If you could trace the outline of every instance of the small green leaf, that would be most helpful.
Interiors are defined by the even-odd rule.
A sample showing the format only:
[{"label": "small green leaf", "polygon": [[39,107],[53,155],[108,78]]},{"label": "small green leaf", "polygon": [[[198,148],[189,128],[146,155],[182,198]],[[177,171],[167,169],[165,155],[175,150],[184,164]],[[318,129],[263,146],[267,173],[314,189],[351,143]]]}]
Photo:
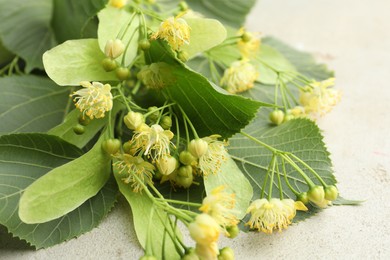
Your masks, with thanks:
[{"label": "small green leaf", "polygon": [[12,59],[15,55],[5,48],[1,40],[1,36],[0,39],[0,67],[2,67],[2,65],[6,64],[12,60]]},{"label": "small green leaf", "polygon": [[259,107],[266,104],[233,95],[216,86],[201,75],[186,67],[184,67],[174,60],[164,44],[158,41],[154,41],[149,51],[146,55],[148,61],[152,63],[162,61],[168,64],[166,74],[163,76],[169,79],[169,83],[163,90],[171,100],[180,105],[197,129],[198,135],[202,137],[214,134],[220,134],[222,137],[227,138],[238,132],[253,119]]},{"label": "small green leaf", "polygon": [[91,19],[107,4],[107,0],[82,0],[84,1],[76,0],[54,0],[52,24],[57,41],[61,43],[67,40],[74,39],[78,39],[83,37],[84,31]]},{"label": "small green leaf", "polygon": [[0,97],[0,134],[20,132],[44,132],[60,123],[64,117],[66,104],[69,98],[69,90],[56,85],[49,79],[42,77],[30,75],[24,75],[20,76],[12,76],[0,78],[0,89],[2,93]]},{"label": "small green leaf", "polygon": [[19,216],[22,221],[30,224],[46,222],[60,217],[74,210],[91,197],[95,196],[108,180],[111,170],[111,157],[102,150],[101,144],[107,137],[103,134],[93,148],[85,154],[74,160],[52,170],[37,180],[26,189],[21,197],[19,207]]},{"label": "small green leaf", "polygon": [[50,23],[53,5],[51,0],[36,0],[32,1],[18,0],[8,1],[10,0],[0,0],[0,33],[4,46],[9,50],[26,60],[26,71],[29,72],[35,68],[43,69],[42,58],[42,54],[47,50],[54,46],[55,42],[53,34],[50,28]]},{"label": "small green leaf", "polygon": [[248,207],[253,195],[253,190],[251,185],[247,178],[243,174],[234,161],[229,155],[227,161],[223,163],[220,172],[216,174],[210,175],[204,178],[204,183],[206,191],[208,194],[215,188],[222,185],[226,187],[226,192],[235,194],[236,203],[234,208],[237,212],[236,215],[238,219],[242,219],[245,215]]},{"label": "small green leaf", "polygon": [[[147,237],[149,229],[152,231],[150,241],[154,255],[158,259],[180,259],[179,255],[176,251],[174,244],[168,234],[165,234],[165,247],[163,251],[163,239],[165,231],[165,227],[161,220],[165,220],[167,218],[167,214],[162,210],[157,208],[153,202],[144,191],[141,193],[137,193],[133,192],[130,185],[123,182],[121,175],[114,171],[114,175],[117,181],[120,191],[124,196],[130,205],[132,211],[135,230],[138,240],[143,248],[145,249]],[[178,236],[182,236],[177,228],[175,234]],[[150,222],[150,215],[154,206],[154,212]],[[173,235],[173,229],[169,229]],[[169,226],[168,222],[165,224]]]},{"label": "small green leaf", "polygon": [[43,58],[43,62],[47,73],[50,78],[59,85],[79,85],[81,81],[116,81],[117,79],[114,72],[105,72],[101,64],[102,61],[105,57],[104,53],[99,49],[98,40],[96,39],[82,39],[80,40],[69,40],[44,53]]},{"label": "small green leaf", "polygon": [[190,34],[190,44],[182,46],[182,51],[186,51],[190,58],[219,44],[225,40],[227,33],[225,27],[218,21],[213,19],[195,18],[185,18],[186,22],[187,22],[191,29]]},{"label": "small green leaf", "polygon": [[360,205],[365,202],[363,201],[365,200],[352,200],[346,199],[342,197],[339,196],[334,202],[333,200],[333,205],[348,205],[355,206]]},{"label": "small green leaf", "polygon": [[98,225],[114,205],[117,193],[117,187],[112,177],[98,194],[90,199],[73,211],[62,217],[52,221],[40,224],[26,224],[21,221],[18,215],[18,207],[20,196],[27,187],[36,180],[43,176],[49,171],[74,159],[82,155],[82,152],[76,147],[56,137],[43,134],[15,134],[0,137],[0,225],[4,225],[13,235],[25,240],[38,249],[49,247],[85,233]]},{"label": "small green leaf", "polygon": [[[139,23],[139,19],[138,14],[129,26],[133,13],[130,13],[124,9],[120,9],[109,6],[98,13],[99,22],[98,33],[98,39],[100,48],[104,53],[105,46],[108,40],[121,39],[123,43],[127,46],[128,45],[127,49],[125,53],[125,58],[124,63],[127,67],[135,58],[137,54],[138,48],[139,30],[138,32]],[[123,55],[121,55],[116,59],[120,63]],[[125,36],[121,37],[122,33]]]}]

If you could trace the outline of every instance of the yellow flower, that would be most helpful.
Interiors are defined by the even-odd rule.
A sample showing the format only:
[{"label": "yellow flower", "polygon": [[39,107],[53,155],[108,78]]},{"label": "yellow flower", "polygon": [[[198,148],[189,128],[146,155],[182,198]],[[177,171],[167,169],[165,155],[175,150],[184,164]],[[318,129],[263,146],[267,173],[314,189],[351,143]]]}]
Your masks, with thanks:
[{"label": "yellow flower", "polygon": [[207,151],[203,155],[199,157],[198,167],[205,177],[210,174],[215,174],[219,171],[223,161],[225,161],[227,152],[225,146],[227,142],[218,141],[219,135],[210,135],[212,136],[202,138],[202,140],[206,141],[208,145]]},{"label": "yellow flower", "polygon": [[117,8],[121,8],[127,4],[127,0],[110,0],[109,3],[112,6]]},{"label": "yellow flower", "polygon": [[150,157],[154,161],[162,157],[170,154],[170,150],[171,140],[174,135],[170,130],[164,130],[159,124],[155,124],[150,127],[144,125],[138,130],[136,130],[134,135],[130,143],[134,150],[134,154],[141,153],[146,156]]},{"label": "yellow flower", "polygon": [[176,51],[180,49],[184,44],[189,44],[190,38],[190,28],[187,23],[183,18],[180,18],[181,15],[175,17],[170,17],[161,23],[158,31],[152,35],[151,39],[156,39],[160,38],[168,42],[172,49],[172,50]]},{"label": "yellow flower", "polygon": [[238,93],[243,92],[249,89],[253,88],[255,80],[257,79],[259,74],[254,66],[246,60],[238,61],[233,62],[229,68],[225,70],[224,74],[220,82],[221,86],[223,86],[228,92],[233,93]]},{"label": "yellow flower", "polygon": [[188,227],[190,235],[194,241],[198,244],[204,245],[208,245],[214,242],[217,242],[219,238],[221,228],[218,224],[214,219],[214,218],[207,214],[203,213],[198,215],[195,219],[195,221],[191,223]]},{"label": "yellow flower", "polygon": [[108,83],[104,85],[99,82],[95,82],[91,83],[83,80],[80,84],[83,88],[73,93],[71,96],[75,96],[74,101],[77,108],[82,112],[84,117],[86,115],[92,119],[95,118],[103,118],[106,112],[111,110],[113,105],[113,98],[111,92],[110,93],[111,87]]},{"label": "yellow flower", "polygon": [[219,225],[226,229],[227,227],[237,225],[239,221],[234,213],[235,213],[234,208],[236,200],[235,199],[235,194],[225,192],[225,186],[218,186],[212,190],[210,194],[203,199],[202,206],[198,209],[201,211],[208,214],[214,218]]},{"label": "yellow flower", "polygon": [[219,251],[218,246],[216,242],[213,242],[209,244],[202,244],[196,243],[195,251],[200,260],[217,260],[218,258]]},{"label": "yellow flower", "polygon": [[247,211],[247,213],[251,214],[250,220],[246,224],[252,229],[256,229],[265,233],[270,234],[275,230],[281,231],[289,226],[296,213],[296,210],[308,210],[302,203],[296,203],[291,200],[285,200],[281,201],[280,199],[272,198],[271,200],[263,199],[259,199],[252,202]]},{"label": "yellow flower", "polygon": [[334,86],[334,77],[324,81],[311,83],[311,84],[304,87],[300,92],[300,100],[299,100],[301,104],[304,108],[306,113],[312,115],[312,116],[323,115],[328,112],[332,110],[335,105],[340,101],[341,95],[340,91],[334,89],[329,87]]},{"label": "yellow flower", "polygon": [[138,73],[137,75],[138,79],[142,80],[143,84],[145,84],[148,88],[155,89],[161,89],[163,88],[174,81],[174,77],[173,76],[171,67],[166,63],[162,62],[156,62],[158,63],[153,63],[149,65],[144,66]]},{"label": "yellow flower", "polygon": [[250,59],[255,57],[259,51],[261,41],[260,41],[259,37],[259,33],[254,33],[248,32],[243,28],[242,27],[239,31],[239,35],[241,35],[242,36],[238,42],[237,45],[242,57],[245,59]]},{"label": "yellow flower", "polygon": [[134,192],[140,192],[143,188],[143,184],[147,185],[147,184],[152,182],[153,173],[155,168],[152,164],[144,160],[140,157],[135,157],[128,154],[121,154],[115,157],[119,160],[112,165],[117,168],[119,174],[127,173],[128,176],[122,179],[126,184],[131,183],[131,186]]}]

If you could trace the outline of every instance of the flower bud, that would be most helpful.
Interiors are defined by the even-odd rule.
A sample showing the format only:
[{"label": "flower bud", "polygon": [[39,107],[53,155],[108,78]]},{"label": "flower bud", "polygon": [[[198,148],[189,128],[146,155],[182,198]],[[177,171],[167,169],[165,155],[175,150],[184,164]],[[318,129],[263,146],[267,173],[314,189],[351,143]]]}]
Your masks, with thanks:
[{"label": "flower bud", "polygon": [[107,139],[109,140],[105,140],[102,144],[102,148],[106,153],[110,155],[115,154],[120,150],[121,143],[120,140],[116,139]]},{"label": "flower bud", "polygon": [[156,122],[159,116],[159,112],[158,107],[154,106],[148,108],[148,113],[153,111],[153,113],[149,114],[148,117],[152,122]]},{"label": "flower bud", "polygon": [[176,158],[169,155],[165,156],[163,156],[156,161],[156,164],[159,171],[162,175],[168,175],[172,173],[176,168],[178,163]]},{"label": "flower bud", "polygon": [[272,123],[276,125],[280,125],[283,122],[284,118],[284,112],[280,110],[275,110],[270,113],[269,118]]},{"label": "flower bud", "polygon": [[115,71],[115,73],[118,79],[121,80],[126,80],[130,78],[131,74],[130,69],[123,67],[118,67]]},{"label": "flower bud", "polygon": [[188,52],[184,51],[179,51],[177,55],[177,58],[181,61],[185,63],[189,58],[189,56]]},{"label": "flower bud", "polygon": [[131,143],[129,142],[127,142],[123,144],[123,149],[124,153],[130,154],[134,154],[130,151],[132,151],[132,147],[133,148]]},{"label": "flower bud", "polygon": [[117,64],[114,59],[109,58],[105,58],[104,60],[103,58],[102,65],[103,69],[107,72],[113,71],[117,68]]},{"label": "flower bud", "polygon": [[130,111],[124,118],[124,122],[129,129],[133,130],[137,130],[145,121],[143,114],[136,112]]},{"label": "flower bud", "polygon": [[194,248],[190,248],[186,254],[180,259],[183,260],[200,260],[200,259],[196,253]]},{"label": "flower bud", "polygon": [[201,157],[207,152],[208,148],[208,143],[202,139],[194,139],[192,140],[191,140],[188,146],[188,150],[194,157],[199,158]]},{"label": "flower bud", "polygon": [[174,182],[175,182],[177,186],[184,188],[189,188],[192,184],[193,180],[192,167],[190,166],[183,166],[179,168],[175,177]]},{"label": "flower bud", "polygon": [[228,236],[229,238],[233,238],[237,237],[238,233],[239,235],[240,230],[237,225],[232,225],[234,226],[230,226],[226,228],[227,233],[228,231]]},{"label": "flower bud", "polygon": [[325,199],[331,201],[335,201],[333,200],[337,199],[338,195],[338,189],[333,185],[325,187]]},{"label": "flower bud", "polygon": [[179,156],[179,159],[182,164],[187,165],[192,165],[192,163],[196,160],[192,154],[188,151],[182,151]]},{"label": "flower bud", "polygon": [[73,127],[73,129],[74,133],[78,135],[82,135],[85,131],[85,129],[83,125],[79,124],[77,124],[77,125]]},{"label": "flower bud", "polygon": [[294,115],[290,114],[286,114],[284,117],[283,122],[287,122],[295,118]]},{"label": "flower bud", "polygon": [[149,49],[151,45],[148,39],[144,39],[140,41],[139,41],[138,45],[141,50],[145,51]]},{"label": "flower bud", "polygon": [[181,166],[178,170],[178,171],[177,175],[181,177],[190,177],[188,176],[192,175],[192,167],[190,166]]},{"label": "flower bud", "polygon": [[166,130],[170,129],[172,125],[172,120],[170,116],[163,116],[160,122],[161,127]]},{"label": "flower bud", "polygon": [[251,33],[247,32],[244,32],[241,37],[242,40],[244,40],[242,41],[246,43],[251,41],[253,37]]},{"label": "flower bud", "polygon": [[235,258],[233,249],[229,247],[226,247],[220,250],[220,254],[218,256],[218,260],[234,260]]},{"label": "flower bud", "polygon": [[213,217],[205,213],[202,213],[196,217],[195,221],[191,223],[188,227],[188,228],[190,235],[195,242],[199,244],[206,245],[217,241],[219,237],[220,233],[220,227]]},{"label": "flower bud", "polygon": [[183,12],[188,10],[188,5],[185,1],[181,1],[179,4],[179,7],[182,12],[183,10]]},{"label": "flower bud", "polygon": [[92,120],[88,117],[85,117],[81,114],[78,118],[78,120],[79,124],[83,126],[87,126],[91,121]]},{"label": "flower bud", "polygon": [[118,57],[124,52],[125,48],[125,46],[121,40],[117,39],[113,40],[108,40],[105,46],[105,55],[110,58],[112,59],[116,59]]},{"label": "flower bud", "polygon": [[303,192],[297,195],[297,200],[302,202],[303,204],[307,204],[309,203],[309,199],[307,193],[305,192]]},{"label": "flower bud", "polygon": [[315,204],[322,204],[325,198],[325,194],[324,189],[322,186],[313,186],[307,193],[308,199]]}]

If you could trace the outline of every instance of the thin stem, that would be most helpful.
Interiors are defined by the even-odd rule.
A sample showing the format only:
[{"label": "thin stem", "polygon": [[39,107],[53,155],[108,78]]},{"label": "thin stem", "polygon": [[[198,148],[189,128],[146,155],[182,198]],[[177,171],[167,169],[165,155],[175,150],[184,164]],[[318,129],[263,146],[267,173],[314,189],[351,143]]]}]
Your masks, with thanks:
[{"label": "thin stem", "polygon": [[304,179],[305,181],[309,186],[309,188],[311,188],[315,186],[315,185],[311,179],[306,175],[300,167],[296,165],[296,164],[291,158],[284,154],[280,155],[296,170],[299,172]]},{"label": "thin stem", "polygon": [[280,199],[283,199],[284,197],[283,193],[283,189],[280,175],[279,166],[276,162],[276,169],[278,182],[279,190]]},{"label": "thin stem", "polygon": [[282,158],[282,168],[284,175],[285,180],[288,186],[292,192],[296,195],[300,194],[299,193],[299,192],[296,191],[292,186],[289,181],[287,177],[287,173],[285,167],[285,161],[283,157]]},{"label": "thin stem", "polygon": [[169,199],[165,199],[165,197],[163,200],[170,203],[177,204],[186,205],[194,207],[199,207],[203,204],[197,203],[195,203],[183,201]]},{"label": "thin stem", "polygon": [[145,254],[148,255],[153,255],[152,243],[151,238],[152,234],[152,230],[151,226],[152,226],[154,212],[155,210],[154,206],[152,206],[150,212],[148,226],[147,235],[145,243]]},{"label": "thin stem", "polygon": [[269,145],[268,145],[254,137],[242,131],[240,133],[249,139],[262,146],[269,150],[273,153],[280,153],[280,151],[276,149]]},{"label": "thin stem", "polygon": [[261,200],[264,196],[266,185],[268,181],[268,177],[271,169],[271,165],[272,165],[275,159],[275,155],[273,154],[272,158],[269,165],[268,166],[267,170],[263,183],[261,190],[260,198]]},{"label": "thin stem", "polygon": [[307,168],[321,183],[323,186],[327,187],[328,185],[326,183],[318,173],[306,163],[298,157],[296,155],[292,154],[291,155],[292,157]]},{"label": "thin stem", "polygon": [[269,187],[268,200],[271,200],[272,196],[273,184],[275,169],[276,162],[277,160],[276,156],[274,156],[272,162],[273,160],[271,175]]},{"label": "thin stem", "polygon": [[195,128],[190,120],[184,111],[178,103],[178,106],[182,113],[184,118],[184,121],[187,121],[196,139],[200,138],[199,137],[197,133]]},{"label": "thin stem", "polygon": [[120,85],[118,85],[117,89],[125,104],[127,109],[129,110],[127,111],[132,111],[131,107],[129,106],[128,101],[126,97],[121,89]]}]

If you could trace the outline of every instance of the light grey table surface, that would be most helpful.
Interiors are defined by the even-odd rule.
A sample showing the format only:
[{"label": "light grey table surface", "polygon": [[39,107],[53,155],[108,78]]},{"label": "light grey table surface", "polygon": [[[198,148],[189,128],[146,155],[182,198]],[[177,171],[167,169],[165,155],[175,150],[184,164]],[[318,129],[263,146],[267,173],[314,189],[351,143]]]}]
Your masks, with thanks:
[{"label": "light grey table surface", "polygon": [[[222,239],[220,245],[229,245],[235,249],[236,259],[390,259],[390,137],[390,12],[390,0],[264,0],[259,2],[247,20],[247,25],[250,30],[261,31],[263,35],[273,35],[302,50],[312,52],[318,60],[327,64],[336,71],[337,87],[343,91],[342,101],[332,112],[319,121],[329,150],[334,163],[335,174],[339,182],[338,186],[343,196],[349,198],[367,200],[362,206],[355,207],[343,206],[330,208],[302,223],[294,225],[284,232],[269,236],[257,233],[243,234],[233,240]],[[96,229],[77,238],[45,250],[33,251],[22,251],[0,250],[0,259],[138,259],[143,253],[135,238],[129,207],[122,201]]]}]

